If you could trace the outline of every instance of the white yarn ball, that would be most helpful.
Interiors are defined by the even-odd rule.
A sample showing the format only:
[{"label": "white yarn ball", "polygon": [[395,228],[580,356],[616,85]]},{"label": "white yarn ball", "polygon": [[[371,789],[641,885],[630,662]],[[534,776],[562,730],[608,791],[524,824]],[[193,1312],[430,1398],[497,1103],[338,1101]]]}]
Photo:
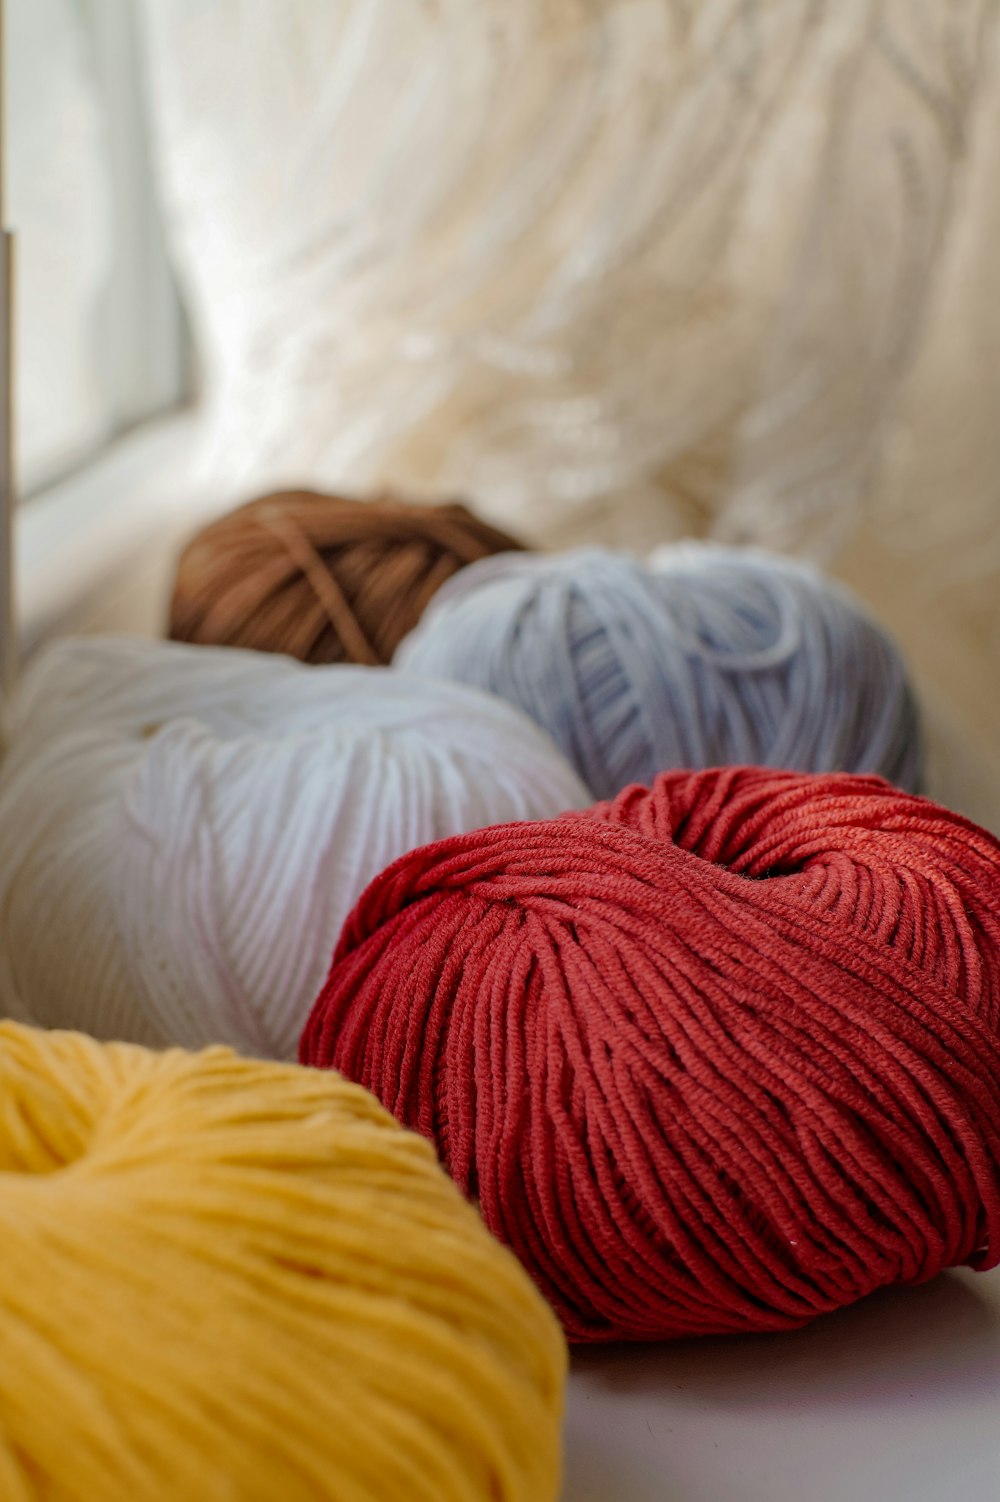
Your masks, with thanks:
[{"label": "white yarn ball", "polygon": [[116,638],[63,641],[50,648],[29,673],[11,716],[9,754],[0,772],[0,995],[13,995],[20,1016],[42,1025],[75,1028],[152,1045],[227,1042],[249,1053],[289,1057],[324,977],[342,922],[368,881],[402,852],[439,838],[496,822],[546,817],[590,802],[589,793],[543,731],[491,694],[382,669],[304,666],[270,655]]}]

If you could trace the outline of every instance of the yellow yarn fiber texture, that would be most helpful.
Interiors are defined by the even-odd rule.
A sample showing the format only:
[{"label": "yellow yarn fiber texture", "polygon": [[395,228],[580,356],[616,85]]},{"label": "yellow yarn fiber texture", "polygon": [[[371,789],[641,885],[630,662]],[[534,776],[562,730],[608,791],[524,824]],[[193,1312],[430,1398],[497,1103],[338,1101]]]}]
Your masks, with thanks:
[{"label": "yellow yarn fiber texture", "polygon": [[493,1240],[440,1168],[428,1143],[399,1127],[368,1093],[333,1074],[241,1059],[226,1049],[164,1053],[4,1023],[0,1025],[0,1498],[8,1502],[474,1502],[549,1502],[557,1494],[565,1350],[555,1319],[513,1257]]}]

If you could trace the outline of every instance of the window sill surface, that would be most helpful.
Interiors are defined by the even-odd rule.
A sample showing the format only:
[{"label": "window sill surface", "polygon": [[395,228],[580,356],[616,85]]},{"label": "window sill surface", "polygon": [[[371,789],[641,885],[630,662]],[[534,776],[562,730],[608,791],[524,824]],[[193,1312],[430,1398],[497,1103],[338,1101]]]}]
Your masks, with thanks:
[{"label": "window sill surface", "polygon": [[15,518],[15,574],[19,656],[24,661],[47,637],[68,632],[99,630],[157,630],[162,623],[174,555],[186,536],[229,502],[198,478],[201,430],[198,414],[190,410],[146,424],[114,443],[92,464],[22,504]]}]

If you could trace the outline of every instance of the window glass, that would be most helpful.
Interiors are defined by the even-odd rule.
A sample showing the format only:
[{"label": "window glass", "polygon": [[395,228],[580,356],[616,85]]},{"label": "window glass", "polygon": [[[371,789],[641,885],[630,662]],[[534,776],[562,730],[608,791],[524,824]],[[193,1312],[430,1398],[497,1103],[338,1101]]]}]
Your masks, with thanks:
[{"label": "window glass", "polygon": [[183,321],[167,258],[149,158],[135,11],[126,0],[6,0],[6,220],[16,234],[15,319],[16,450],[21,494],[27,496],[91,459],[121,431],[178,403],[185,391]]}]

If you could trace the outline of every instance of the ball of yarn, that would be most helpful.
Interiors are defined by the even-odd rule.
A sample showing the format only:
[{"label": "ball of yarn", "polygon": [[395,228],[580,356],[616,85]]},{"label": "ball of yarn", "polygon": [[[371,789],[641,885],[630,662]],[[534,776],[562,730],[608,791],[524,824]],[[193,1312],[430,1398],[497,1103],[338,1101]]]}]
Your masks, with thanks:
[{"label": "ball of yarn", "polygon": [[402,1130],[367,1093],[331,1074],[241,1060],[226,1049],[157,1055],[130,1045],[102,1045],[75,1033],[43,1033],[8,1022],[0,1025],[0,1459],[0,1494],[9,1502],[117,1502],[237,1499],[241,1502],[552,1502],[556,1495],[564,1354],[557,1324],[513,1257],[494,1242],[419,1138]]},{"label": "ball of yarn", "polygon": [[224,1042],[261,1055],[290,1056],[325,973],[343,920],[367,882],[397,855],[435,838],[509,818],[535,818],[586,805],[590,795],[540,729],[500,700],[459,685],[425,681],[383,668],[308,668],[284,658],[142,640],[83,638],[54,645],[27,676],[12,718],[12,746],[0,773],[0,989],[18,997],[20,1019],[154,1045]]},{"label": "ball of yarn", "polygon": [[576,1340],[634,1339],[791,1328],[890,1284],[922,1282],[949,1265],[994,1266],[1000,1258],[1000,844],[965,820],[875,778],[734,770],[668,774],[582,816],[482,830],[409,854],[371,884],[345,926],[328,980],[302,1038],[302,1061],[335,1066],[371,1088],[400,1119],[434,1139],[445,1164],[495,1232],[515,1249]]},{"label": "ball of yarn", "polygon": [[649,783],[661,770],[750,763],[807,771],[871,771],[915,791],[922,766],[916,711],[898,650],[851,596],[807,565],[759,552],[694,542],[659,549],[648,566],[626,556],[591,548],[553,556],[503,557],[475,564],[445,587],[396,654],[396,664],[490,689],[523,709],[547,729],[598,796],[612,796],[631,782]]},{"label": "ball of yarn", "polygon": [[520,549],[521,543],[480,520],[461,504],[419,506],[386,499],[360,501],[301,490],[267,496],[242,506],[209,525],[190,542],[179,560],[170,612],[169,636],[179,640],[280,652],[311,663],[388,664],[399,641],[416,624],[436,589],[465,565],[495,553]]}]

